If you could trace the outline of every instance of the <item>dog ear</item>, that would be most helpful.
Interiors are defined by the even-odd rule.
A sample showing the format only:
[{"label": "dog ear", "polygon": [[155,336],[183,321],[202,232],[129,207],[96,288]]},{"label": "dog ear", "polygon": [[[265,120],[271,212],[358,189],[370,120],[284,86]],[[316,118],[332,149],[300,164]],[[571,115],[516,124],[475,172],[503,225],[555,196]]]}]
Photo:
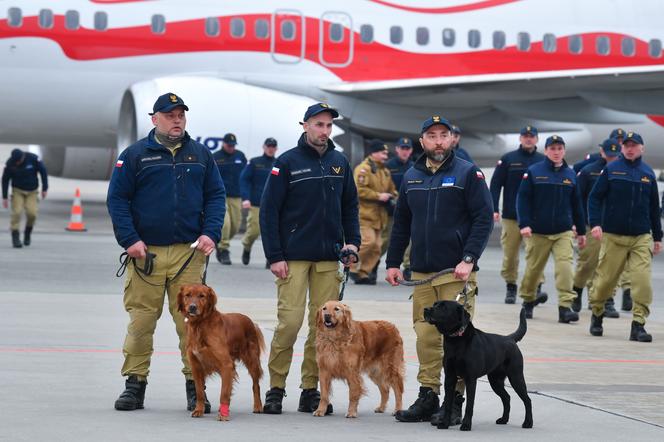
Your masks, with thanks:
[{"label": "dog ear", "polygon": [[208,295],[208,297],[204,312],[206,315],[212,313],[216,308],[217,300],[217,296],[215,292],[212,288],[208,286],[204,286],[207,291]]},{"label": "dog ear", "polygon": [[322,309],[322,305],[321,307],[317,309],[316,314],[315,322],[317,328],[321,329],[323,328]]},{"label": "dog ear", "polygon": [[353,320],[352,316],[352,312],[351,308],[347,305],[346,304],[342,304],[344,312],[344,315],[348,323],[349,322]]},{"label": "dog ear", "polygon": [[184,291],[186,286],[181,286],[177,296],[177,310],[184,315],[186,312],[185,313],[184,298]]}]

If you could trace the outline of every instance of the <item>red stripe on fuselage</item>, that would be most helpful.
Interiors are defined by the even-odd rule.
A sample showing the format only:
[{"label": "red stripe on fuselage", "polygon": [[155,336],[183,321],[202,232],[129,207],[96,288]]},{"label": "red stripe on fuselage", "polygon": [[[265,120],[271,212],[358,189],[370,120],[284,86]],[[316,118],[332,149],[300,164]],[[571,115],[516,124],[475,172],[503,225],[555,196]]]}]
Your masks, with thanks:
[{"label": "red stripe on fuselage", "polygon": [[412,12],[432,14],[446,14],[464,12],[485,9],[520,1],[521,0],[487,0],[479,1],[467,4],[445,7],[431,8],[433,7],[418,7],[408,6],[382,0],[369,0],[375,3],[385,6],[401,10]]},{"label": "red stripe on fuselage", "polygon": [[648,118],[652,121],[660,126],[664,127],[664,115],[647,115]]}]

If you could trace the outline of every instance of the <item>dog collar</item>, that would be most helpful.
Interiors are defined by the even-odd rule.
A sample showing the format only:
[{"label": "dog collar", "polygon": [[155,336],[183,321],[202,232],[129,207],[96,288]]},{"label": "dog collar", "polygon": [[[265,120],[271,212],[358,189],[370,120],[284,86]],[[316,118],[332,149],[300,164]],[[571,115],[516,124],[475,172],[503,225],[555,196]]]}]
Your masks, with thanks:
[{"label": "dog collar", "polygon": [[459,337],[463,335],[467,326],[466,325],[462,325],[457,331],[450,335],[450,337]]}]

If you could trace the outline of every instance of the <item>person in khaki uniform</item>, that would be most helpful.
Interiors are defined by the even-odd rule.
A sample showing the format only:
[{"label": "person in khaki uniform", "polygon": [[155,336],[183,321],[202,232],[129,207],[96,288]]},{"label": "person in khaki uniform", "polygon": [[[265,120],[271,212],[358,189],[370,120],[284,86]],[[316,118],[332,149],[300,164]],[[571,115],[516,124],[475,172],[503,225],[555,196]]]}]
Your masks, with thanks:
[{"label": "person in khaki uniform", "polygon": [[[443,411],[439,406],[443,349],[442,337],[435,327],[424,320],[423,309],[440,300],[454,300],[466,286],[467,300],[461,299],[469,313],[473,314],[477,289],[478,261],[486,245],[493,226],[491,197],[482,171],[471,163],[457,157],[452,145],[452,124],[437,114],[423,122],[420,141],[424,152],[404,175],[394,215],[394,223],[387,256],[387,281],[395,287],[403,276],[400,267],[407,245],[411,241],[411,264],[413,280],[424,280],[445,269],[453,270],[415,288],[412,295],[413,302],[412,319],[417,338],[416,345],[419,367],[417,379],[420,384],[418,398],[408,409],[398,411],[395,417],[400,422],[430,421],[436,426],[443,417]],[[460,424],[463,384],[458,384],[451,419],[454,425]]]},{"label": "person in khaki uniform", "polygon": [[[182,285],[202,282],[206,259],[215,249],[215,243],[219,240],[224,216],[224,186],[212,156],[207,148],[193,140],[185,130],[187,107],[178,95],[167,93],[159,97],[153,106],[152,121],[155,127],[147,136],[125,149],[119,156],[109,184],[107,204],[117,242],[126,250],[126,276],[124,294],[124,305],[130,319],[123,348],[124,361],[121,374],[127,377],[124,390],[114,404],[117,410],[132,410],[144,408],[144,399],[153,348],[153,336],[157,322],[162,313],[165,295],[168,295],[168,308],[176,327],[183,366],[188,410],[193,410],[196,403],[196,393],[191,371],[185,352],[185,337],[184,318],[177,308],[177,295]],[[210,403],[206,399],[205,412],[210,413]]]},{"label": "person in khaki uniform", "polygon": [[661,211],[656,177],[652,168],[642,161],[644,142],[639,134],[628,131],[623,141],[622,154],[619,159],[608,165],[598,179],[589,196],[588,205],[589,220],[593,237],[601,243],[599,261],[590,293],[590,302],[592,310],[590,333],[594,336],[603,336],[602,320],[606,301],[611,295],[627,262],[630,271],[633,318],[629,340],[641,342],[652,342],[652,337],[644,328],[652,300],[651,266],[652,256],[659,254],[662,249]]},{"label": "person in khaki uniform", "polygon": [[[19,248],[31,245],[31,234],[38,214],[38,190],[39,184],[37,175],[41,176],[41,195],[42,199],[46,198],[48,187],[47,172],[43,164],[35,154],[24,152],[19,149],[13,149],[3,171],[2,180],[2,202],[3,208],[7,209],[9,205],[8,195],[9,183],[12,183],[11,209],[10,226],[13,248]],[[23,244],[20,238],[20,221],[24,210],[26,215],[26,221]]]},{"label": "person in khaki uniform", "polygon": [[[316,325],[315,320],[318,309],[329,300],[338,299],[341,276],[338,259],[350,252],[357,253],[361,241],[359,228],[357,191],[348,161],[336,148],[330,137],[334,118],[339,116],[338,112],[325,103],[317,103],[307,108],[302,123],[304,131],[295,147],[282,154],[275,162],[261,198],[260,223],[263,247],[277,286],[277,323],[271,344],[268,365],[271,389],[266,393],[264,412],[268,414],[280,414],[295,343],[307,309],[308,332],[301,369],[301,392],[298,411],[310,413],[317,409],[320,399],[315,348]],[[333,411],[330,404],[327,413]]]},{"label": "person in khaki uniform", "polygon": [[359,200],[359,207],[360,229],[362,240],[359,253],[360,263],[356,268],[354,279],[356,284],[363,284],[376,285],[376,279],[371,277],[373,270],[380,258],[382,235],[382,230],[386,228],[388,218],[386,206],[392,198],[396,198],[397,192],[388,170],[385,166],[388,154],[388,146],[381,140],[373,140],[369,147],[370,155],[354,169],[354,177],[357,188]]},{"label": "person in khaki uniform", "polygon": [[527,318],[532,319],[534,307],[546,300],[541,294],[537,296],[536,289],[549,256],[553,254],[555,265],[555,280],[558,293],[558,321],[565,324],[579,320],[578,314],[570,308],[576,295],[572,289],[573,267],[573,252],[574,226],[576,230],[578,246],[581,250],[585,245],[585,228],[584,213],[576,184],[575,174],[565,161],[565,143],[562,137],[554,135],[545,140],[545,160],[530,166],[524,175],[517,196],[517,215],[521,235],[526,239],[526,267],[522,281],[520,293]]}]

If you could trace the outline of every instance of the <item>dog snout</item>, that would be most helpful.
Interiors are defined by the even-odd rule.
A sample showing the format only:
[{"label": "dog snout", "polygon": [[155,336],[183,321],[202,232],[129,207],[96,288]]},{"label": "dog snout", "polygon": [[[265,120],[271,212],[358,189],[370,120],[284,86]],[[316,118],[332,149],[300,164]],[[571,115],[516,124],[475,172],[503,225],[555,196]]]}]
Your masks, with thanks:
[{"label": "dog snout", "polygon": [[197,312],[197,308],[196,304],[190,304],[188,307],[188,313],[192,314],[196,314]]},{"label": "dog snout", "polygon": [[331,322],[331,314],[326,313],[326,314],[323,315],[324,322]]}]

